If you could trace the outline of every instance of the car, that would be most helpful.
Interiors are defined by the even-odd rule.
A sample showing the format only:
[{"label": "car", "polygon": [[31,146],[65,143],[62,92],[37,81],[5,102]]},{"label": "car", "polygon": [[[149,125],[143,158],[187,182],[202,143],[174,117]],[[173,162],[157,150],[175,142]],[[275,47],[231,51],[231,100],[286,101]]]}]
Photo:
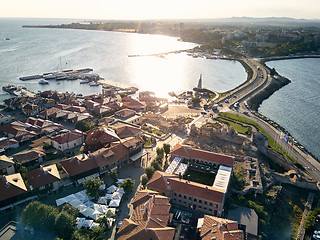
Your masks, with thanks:
[{"label": "car", "polygon": [[226,98],[225,103],[229,103],[229,100],[227,99]]},{"label": "car", "polygon": [[206,111],[202,111],[201,113],[202,115],[206,115],[208,113]]}]

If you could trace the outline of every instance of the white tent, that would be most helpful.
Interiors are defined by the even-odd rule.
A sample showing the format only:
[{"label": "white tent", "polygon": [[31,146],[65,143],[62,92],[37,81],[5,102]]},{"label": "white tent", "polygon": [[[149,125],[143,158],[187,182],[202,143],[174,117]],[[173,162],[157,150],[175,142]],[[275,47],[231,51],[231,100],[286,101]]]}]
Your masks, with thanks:
[{"label": "white tent", "polygon": [[112,195],[112,200],[121,200],[122,197],[124,195],[118,192],[114,192]]},{"label": "white tent", "polygon": [[112,193],[116,191],[117,189],[118,188],[114,185],[111,185],[111,186],[107,188],[107,192],[110,193]]},{"label": "white tent", "polygon": [[81,201],[84,202],[88,201],[89,199],[85,192],[85,190],[78,192],[74,194],[75,197]]},{"label": "white tent", "polygon": [[87,206],[83,204],[81,204],[76,207],[80,212],[81,213],[87,209]]},{"label": "white tent", "polygon": [[84,216],[88,217],[95,212],[94,211],[92,208],[86,208],[82,213]]},{"label": "white tent", "polygon": [[111,200],[112,198],[112,194],[108,194],[108,192],[105,196],[105,198]]},{"label": "white tent", "polygon": [[124,189],[120,187],[120,188],[117,189],[117,192],[124,194],[125,193]]},{"label": "white tent", "polygon": [[78,208],[76,207],[82,204],[82,202],[77,199],[75,199],[71,201],[68,203],[72,206]]},{"label": "white tent", "polygon": [[92,225],[94,221],[92,220],[85,220],[83,226],[83,227],[90,228]]},{"label": "white tent", "polygon": [[105,184],[102,184],[99,188],[99,190],[105,190],[106,187]]},{"label": "white tent", "polygon": [[103,213],[107,211],[107,206],[106,205],[98,204],[94,204],[94,209],[95,211],[99,211],[99,212]]},{"label": "white tent", "polygon": [[61,198],[56,200],[56,205],[59,206],[65,203],[66,203],[66,202],[65,198]]},{"label": "white tent", "polygon": [[112,199],[109,205],[111,207],[119,207],[120,203],[120,200],[116,199]]},{"label": "white tent", "polygon": [[72,195],[69,195],[65,197],[65,201],[68,203],[72,201],[73,200],[77,199],[74,194],[70,194]]},{"label": "white tent", "polygon": [[76,220],[77,228],[78,230],[82,228],[81,227],[84,225],[85,219],[86,218],[81,218],[77,217]]},{"label": "white tent", "polygon": [[102,213],[98,211],[94,211],[93,213],[88,216],[89,217],[93,219],[93,220],[97,220],[103,217],[101,214]]},{"label": "white tent", "polygon": [[100,197],[97,202],[100,204],[107,204],[108,199],[105,197]]}]

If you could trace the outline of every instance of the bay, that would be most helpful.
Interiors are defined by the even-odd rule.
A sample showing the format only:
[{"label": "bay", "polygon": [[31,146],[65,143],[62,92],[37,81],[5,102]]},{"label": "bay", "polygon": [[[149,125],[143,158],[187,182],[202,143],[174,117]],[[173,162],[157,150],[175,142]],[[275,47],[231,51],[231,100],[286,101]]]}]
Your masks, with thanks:
[{"label": "bay", "polygon": [[[198,45],[193,43],[177,41],[177,38],[165,36],[117,32],[79,30],[69,29],[22,28],[22,25],[36,25],[70,23],[77,20],[57,19],[0,19],[0,82],[2,86],[9,84],[22,85],[33,91],[53,90],[74,92],[86,95],[101,92],[101,86],[95,87],[84,86],[77,81],[62,81],[58,83],[53,79],[49,85],[38,85],[39,80],[19,81],[18,77],[66,69],[93,68],[95,73],[108,80],[136,87],[140,89],[153,91],[160,96],[166,96],[169,91],[179,92],[192,89],[197,84],[200,74],[202,74],[204,87],[222,92],[235,88],[246,80],[246,72],[240,63],[236,61],[194,58],[184,53],[165,55],[161,57],[150,56],[146,57],[128,57],[128,55],[139,55],[160,53],[178,50],[190,49]],[[7,94],[1,90],[0,95],[0,100],[7,98]]]},{"label": "bay", "polygon": [[277,91],[260,105],[259,112],[278,123],[290,132],[294,138],[298,141],[317,158],[320,159],[320,149],[319,145],[320,139],[320,96],[319,92],[320,88],[320,58],[304,58],[302,59],[297,59],[273,61],[265,63],[271,68],[275,68],[277,72],[291,80],[292,82],[284,87]]}]

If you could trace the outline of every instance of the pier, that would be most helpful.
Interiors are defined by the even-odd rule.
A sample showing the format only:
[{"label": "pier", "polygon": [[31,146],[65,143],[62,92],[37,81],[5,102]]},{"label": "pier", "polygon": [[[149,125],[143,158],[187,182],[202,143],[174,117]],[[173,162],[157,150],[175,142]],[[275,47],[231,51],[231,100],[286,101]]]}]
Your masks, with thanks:
[{"label": "pier", "polygon": [[91,68],[85,68],[76,70],[71,69],[51,72],[40,74],[28,76],[20,77],[19,79],[23,81],[38,79],[55,80],[53,79],[60,80],[70,80],[90,78],[95,78],[92,80],[97,80],[97,74],[92,74],[92,76],[87,73],[89,73],[93,71],[93,69]]}]

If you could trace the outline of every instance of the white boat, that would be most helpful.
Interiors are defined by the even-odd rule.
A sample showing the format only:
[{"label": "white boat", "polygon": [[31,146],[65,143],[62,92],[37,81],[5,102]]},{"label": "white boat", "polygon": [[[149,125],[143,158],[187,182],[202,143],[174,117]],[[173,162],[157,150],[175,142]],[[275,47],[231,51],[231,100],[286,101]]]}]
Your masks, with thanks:
[{"label": "white boat", "polygon": [[92,82],[88,84],[91,86],[99,86],[99,83],[97,82]]},{"label": "white boat", "polygon": [[90,82],[87,80],[82,80],[81,79],[80,84],[86,84]]},{"label": "white boat", "polygon": [[49,82],[43,79],[42,79],[37,83],[42,84],[49,84]]}]

